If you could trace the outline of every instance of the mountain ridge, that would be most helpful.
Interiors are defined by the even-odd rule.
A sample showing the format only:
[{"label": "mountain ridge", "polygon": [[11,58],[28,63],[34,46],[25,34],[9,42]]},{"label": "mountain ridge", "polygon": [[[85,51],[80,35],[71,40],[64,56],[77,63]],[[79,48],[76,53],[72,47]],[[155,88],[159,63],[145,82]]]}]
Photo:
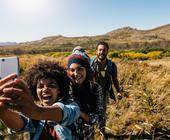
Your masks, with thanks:
[{"label": "mountain ridge", "polygon": [[[23,52],[23,50],[29,53],[30,49],[32,54],[33,53],[42,52],[61,51],[69,51],[73,49],[77,45],[85,47],[87,49],[92,50],[90,49],[95,49],[96,44],[100,41],[107,41],[109,44],[111,49],[120,50],[138,49],[155,48],[168,49],[170,45],[170,24],[166,24],[152,29],[146,30],[138,30],[138,29],[127,26],[128,27],[119,28],[115,30],[106,33],[102,35],[90,36],[69,37],[66,37],[61,35],[51,36],[45,37],[41,39],[40,40],[27,42],[19,43],[17,45],[9,46],[4,47],[7,48],[14,47],[16,51],[17,50],[20,49],[20,52]],[[1,46],[0,49],[2,48]]]},{"label": "mountain ridge", "polygon": [[0,46],[6,46],[17,45],[17,43],[15,42],[0,42]]}]

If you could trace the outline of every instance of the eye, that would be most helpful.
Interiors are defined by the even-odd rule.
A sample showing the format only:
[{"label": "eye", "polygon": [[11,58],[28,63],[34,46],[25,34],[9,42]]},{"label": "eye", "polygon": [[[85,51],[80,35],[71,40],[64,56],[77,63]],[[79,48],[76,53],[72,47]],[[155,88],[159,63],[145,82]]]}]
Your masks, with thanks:
[{"label": "eye", "polygon": [[48,85],[47,86],[47,87],[52,88],[58,88],[58,85],[56,84],[50,84]]},{"label": "eye", "polygon": [[76,69],[70,68],[69,71],[74,72],[75,70]]},{"label": "eye", "polygon": [[38,87],[36,88],[42,89],[43,87],[43,85],[41,84],[36,86]]},{"label": "eye", "polygon": [[83,67],[79,67],[78,66],[77,71],[83,71],[85,69]]}]

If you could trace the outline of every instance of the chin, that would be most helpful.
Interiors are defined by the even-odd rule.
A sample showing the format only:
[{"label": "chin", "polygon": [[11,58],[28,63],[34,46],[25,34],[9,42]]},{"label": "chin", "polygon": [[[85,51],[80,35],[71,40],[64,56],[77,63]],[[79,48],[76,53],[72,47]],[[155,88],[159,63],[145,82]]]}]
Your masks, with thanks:
[{"label": "chin", "polygon": [[47,102],[42,104],[45,106],[51,106],[53,104],[51,102]]},{"label": "chin", "polygon": [[103,60],[107,57],[99,57],[100,60]]},{"label": "chin", "polygon": [[80,81],[76,83],[79,85],[83,84],[83,81]]},{"label": "chin", "polygon": [[106,60],[106,58],[101,58],[103,59],[99,59],[102,61]]},{"label": "chin", "polygon": [[80,82],[76,82],[76,84],[81,85],[81,83]]}]

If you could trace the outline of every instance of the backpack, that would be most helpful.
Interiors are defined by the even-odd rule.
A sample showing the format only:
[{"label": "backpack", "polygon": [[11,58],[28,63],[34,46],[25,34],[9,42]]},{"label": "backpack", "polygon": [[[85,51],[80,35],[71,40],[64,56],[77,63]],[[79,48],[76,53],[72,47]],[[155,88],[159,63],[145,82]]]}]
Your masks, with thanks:
[{"label": "backpack", "polygon": [[80,55],[87,59],[88,59],[89,63],[90,62],[90,58],[86,52],[78,51],[80,50],[76,50],[71,54],[75,54]]}]

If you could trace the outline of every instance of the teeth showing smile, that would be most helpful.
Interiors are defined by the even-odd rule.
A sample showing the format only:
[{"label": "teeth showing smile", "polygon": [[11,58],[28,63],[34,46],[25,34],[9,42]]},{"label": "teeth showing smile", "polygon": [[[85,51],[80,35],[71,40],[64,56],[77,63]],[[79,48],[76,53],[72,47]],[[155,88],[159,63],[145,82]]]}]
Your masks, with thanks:
[{"label": "teeth showing smile", "polygon": [[46,100],[50,100],[52,96],[50,95],[46,95],[42,97],[44,98],[42,99]]},{"label": "teeth showing smile", "polygon": [[74,80],[77,82],[82,78],[80,77],[78,77]]}]

